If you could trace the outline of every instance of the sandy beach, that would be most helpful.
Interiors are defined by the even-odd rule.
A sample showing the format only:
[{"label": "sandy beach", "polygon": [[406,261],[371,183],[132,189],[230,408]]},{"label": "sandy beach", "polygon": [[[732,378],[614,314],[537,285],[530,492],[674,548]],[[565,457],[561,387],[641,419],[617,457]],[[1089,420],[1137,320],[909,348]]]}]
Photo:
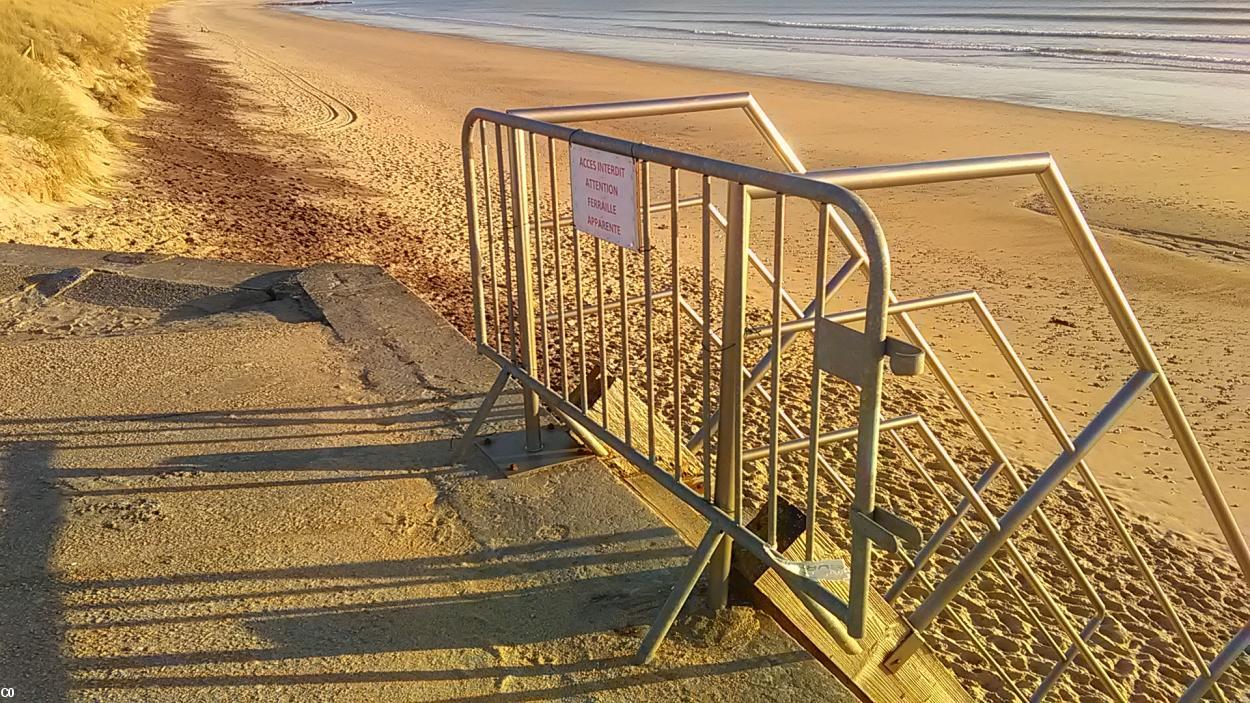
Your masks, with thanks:
[{"label": "sandy beach", "polygon": [[[458,131],[472,106],[506,108],[750,90],[812,169],[1037,151],[1051,151],[1064,171],[1181,398],[1239,521],[1250,523],[1250,388],[1241,377],[1250,287],[1250,133],[630,62],[323,21],[240,0],[181,0],[158,11],[153,20],[148,57],[155,97],[131,127],[133,145],[117,158],[115,184],[88,204],[10,213],[0,220],[0,238],[9,241],[102,249],[141,250],[289,264],[334,260],[379,263],[466,332],[472,331]],[[1054,218],[1042,206],[1035,180],[1015,179],[865,193],[888,235],[900,298],[974,288],[981,293],[1070,429],[1082,427],[1134,368]],[[1140,403],[1089,462],[1115,499],[1138,518],[1133,529],[1196,629],[1210,636],[1199,645],[1209,652],[1250,616],[1250,595],[1239,580],[1208,512],[1153,403]],[[990,340],[970,334],[972,318],[941,313],[930,317],[954,373],[1008,449],[1026,466],[1045,466],[1059,449],[1014,390]],[[779,169],[742,117],[714,114],[602,124],[594,129],[633,139]],[[1133,684],[1134,700],[1155,700],[1193,678],[1171,653],[1156,610],[1137,606],[1131,587],[1108,603],[1145,647],[1107,644],[1127,662],[1115,672]],[[1103,536],[1081,533],[1073,550],[1093,562],[1105,554]],[[974,655],[953,645],[951,665],[971,679],[980,667]],[[1060,525],[1073,524],[1092,507],[1056,506]],[[1110,590],[1132,576],[1127,565],[1101,583]],[[994,621],[983,602],[978,617]]]}]

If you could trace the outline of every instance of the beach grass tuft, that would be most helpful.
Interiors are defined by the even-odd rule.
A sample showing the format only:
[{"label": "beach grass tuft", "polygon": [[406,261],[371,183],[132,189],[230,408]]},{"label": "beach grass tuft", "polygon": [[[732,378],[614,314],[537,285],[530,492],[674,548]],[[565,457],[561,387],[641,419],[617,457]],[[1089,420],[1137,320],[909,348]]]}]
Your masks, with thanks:
[{"label": "beach grass tuft", "polygon": [[152,86],[143,63],[143,44],[147,15],[159,0],[0,0],[0,196],[59,199],[98,176],[100,156],[116,133],[111,119],[134,114]]}]

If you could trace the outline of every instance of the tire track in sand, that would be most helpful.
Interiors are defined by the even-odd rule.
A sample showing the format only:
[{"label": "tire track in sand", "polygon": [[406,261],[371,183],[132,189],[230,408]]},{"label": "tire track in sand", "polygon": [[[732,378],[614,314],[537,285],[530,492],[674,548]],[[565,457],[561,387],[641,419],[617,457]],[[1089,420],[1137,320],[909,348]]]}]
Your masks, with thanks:
[{"label": "tire track in sand", "polygon": [[[1128,238],[1181,255],[1236,265],[1250,264],[1250,246],[1217,238],[1135,226],[1113,222],[1091,216],[1087,213],[1087,221],[1090,227],[1096,231]],[[1033,196],[1017,204],[1023,209],[1049,216],[1057,216],[1054,208],[1049,202],[1038,196]]]},{"label": "tire track in sand", "polygon": [[241,54],[247,55],[291,84],[296,90],[305,95],[320,106],[322,115],[319,121],[297,129],[302,132],[333,132],[351,127],[360,119],[358,113],[347,103],[331,93],[322,89],[298,73],[263,54],[247,47],[233,37],[221,32],[211,32],[220,36]]}]

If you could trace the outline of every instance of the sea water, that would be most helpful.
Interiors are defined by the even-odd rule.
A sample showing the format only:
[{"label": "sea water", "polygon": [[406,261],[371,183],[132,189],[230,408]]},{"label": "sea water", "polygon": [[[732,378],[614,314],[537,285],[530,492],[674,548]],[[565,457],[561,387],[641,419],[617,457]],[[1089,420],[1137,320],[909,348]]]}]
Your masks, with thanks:
[{"label": "sea water", "polygon": [[322,17],[538,47],[891,90],[995,100],[1021,104],[1250,130],[1250,0],[863,0],[685,0],[355,0],[349,3],[301,5],[295,9]]}]

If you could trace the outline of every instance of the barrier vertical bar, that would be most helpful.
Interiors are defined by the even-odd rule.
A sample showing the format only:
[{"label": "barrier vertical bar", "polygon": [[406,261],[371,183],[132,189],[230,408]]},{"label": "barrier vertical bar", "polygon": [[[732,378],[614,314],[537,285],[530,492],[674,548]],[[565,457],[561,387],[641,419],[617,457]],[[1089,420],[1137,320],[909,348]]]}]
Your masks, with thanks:
[{"label": "barrier vertical bar", "polygon": [[[701,182],[702,287],[701,292],[702,314],[702,417],[701,426],[705,426],[709,423],[712,412],[711,407],[711,324],[710,320],[711,308],[710,298],[711,294],[710,278],[711,274],[710,258],[711,242],[711,193],[710,178],[706,175],[702,175]],[[710,447],[705,445],[702,449],[703,493],[705,499],[712,500],[712,475]]]},{"label": "barrier vertical bar", "polygon": [[[632,435],[632,422],[631,399],[632,394],[631,377],[629,363],[630,358],[628,300],[628,269],[626,261],[626,247],[617,246],[618,270],[620,294],[621,298],[620,309],[621,372],[624,438],[627,444],[633,446]],[[604,399],[606,408],[607,399],[605,394]]]},{"label": "barrier vertical bar", "polygon": [[[556,173],[554,139],[547,137],[547,155],[549,178],[549,187],[551,195],[551,234],[553,245],[556,274],[557,324],[559,331],[561,394],[563,399],[568,400],[570,389],[568,362],[568,331],[565,310],[565,302],[564,273],[562,247],[559,234],[559,202]],[[582,304],[579,296],[575,303],[579,310]],[[580,269],[576,272],[580,277]]]},{"label": "barrier vertical bar", "polygon": [[508,169],[505,164],[503,133],[506,129],[497,123],[495,127],[497,172],[500,202],[501,236],[503,244],[503,255],[502,260],[504,271],[508,327],[508,334],[510,342],[510,358],[515,363],[518,359],[518,343],[516,329],[516,307],[514,299],[512,269],[512,239],[508,235],[509,226],[508,193],[505,174]]},{"label": "barrier vertical bar", "polygon": [[[740,505],[737,494],[741,469],[741,431],[744,352],[742,338],[745,326],[745,307],[747,288],[750,201],[741,183],[730,183],[728,204],[729,226],[726,237],[726,254],[724,268],[724,288],[722,345],[720,383],[720,413],[717,449],[715,504],[724,512],[735,512],[735,518],[740,524],[742,515],[736,509]],[[713,609],[726,607],[728,600],[728,581],[731,567],[732,541],[726,538],[718,547],[709,572],[709,599]]]},{"label": "barrier vertical bar", "polygon": [[[474,335],[478,344],[490,344],[486,337],[486,310],[485,287],[482,283],[480,233],[480,222],[477,216],[477,165],[472,155],[472,149],[465,149],[464,154],[465,182],[465,205],[469,215],[469,266],[472,279],[472,319],[474,319]],[[486,249],[491,251],[490,240],[490,171],[485,171],[484,186],[483,190],[486,196]],[[486,151],[485,128],[479,125],[480,142],[482,151],[481,169],[486,169]],[[491,287],[494,290],[495,278],[494,265],[490,267]],[[499,310],[496,297],[495,319],[499,318]]]},{"label": "barrier vertical bar", "polygon": [[[541,219],[540,184],[537,172],[537,157],[534,134],[530,133],[527,140],[528,156],[528,179],[527,184],[530,190],[535,250],[535,263],[537,275],[538,315],[536,320],[541,321],[541,327],[536,329],[536,333],[540,333],[541,339],[543,381],[551,386],[550,349],[549,338],[550,328],[547,320],[546,307],[547,292]],[[538,368],[531,371],[538,378]]]},{"label": "barrier vertical bar", "polygon": [[[477,166],[470,148],[462,153],[469,250],[470,254],[470,269],[475,340],[479,344],[487,344],[484,295],[481,266],[481,253],[479,243],[479,223],[477,197]],[[487,228],[489,233],[489,222]]]},{"label": "barrier vertical bar", "polygon": [[[855,221],[864,239],[869,258],[868,273],[869,281],[864,322],[864,336],[882,352],[867,369],[860,389],[858,413],[859,424],[856,443],[856,482],[852,509],[871,519],[875,510],[876,471],[880,438],[881,409],[889,303],[892,299],[890,262],[888,246],[884,237],[869,238],[868,231],[879,228],[871,211],[860,202],[868,222]],[[867,606],[871,585],[872,542],[867,534],[857,527],[860,521],[852,520],[851,550],[851,571],[847,628],[850,635],[856,639],[864,637],[867,615]],[[825,227],[831,218],[840,233],[846,230],[831,208],[822,208],[821,224]]]},{"label": "barrier vertical bar", "polygon": [[609,370],[606,337],[607,317],[604,284],[604,273],[602,243],[602,239],[595,237],[593,243],[593,248],[595,259],[595,274],[597,294],[597,311],[600,373],[600,387],[602,423],[603,427],[609,427],[609,404],[606,396],[609,383]]},{"label": "barrier vertical bar", "polygon": [[671,254],[671,269],[673,352],[672,354],[674,406],[673,442],[674,460],[673,472],[675,479],[680,483],[683,479],[682,459],[683,439],[682,423],[681,340],[681,303],[679,255],[679,214],[678,210],[679,192],[679,170],[673,167],[670,171],[670,225],[672,241]]},{"label": "barrier vertical bar", "polygon": [[[778,457],[780,398],[780,357],[773,359],[771,374],[769,426],[770,450],[768,461],[767,533],[766,540],[775,547],[777,543],[778,505]],[[781,311],[783,285],[785,206],[785,195],[779,194],[775,203],[773,266],[773,325],[770,348],[777,349],[780,343]]]},{"label": "barrier vertical bar", "polygon": [[[805,544],[805,558],[810,561],[814,558],[815,529],[817,520],[817,469],[820,456],[822,371],[817,364],[816,357],[813,352],[810,392],[809,444],[807,474],[807,520]],[[828,254],[828,218],[822,217],[819,222],[817,252],[815,292],[812,304],[813,316],[819,318],[824,316],[825,298],[823,294],[824,289]],[[773,359],[773,364],[780,364],[780,356]]]},{"label": "barrier vertical bar", "polygon": [[639,192],[644,277],[644,294],[646,301],[644,308],[644,352],[646,377],[645,388],[647,411],[646,423],[647,439],[647,455],[654,463],[656,459],[655,424],[655,367],[654,344],[654,307],[652,271],[652,247],[650,221],[650,163],[641,161]]},{"label": "barrier vertical bar", "polygon": [[575,315],[579,356],[580,407],[584,414],[588,409],[589,397],[588,388],[588,358],[587,349],[588,341],[586,337],[583,300],[581,238],[575,227],[570,226],[574,263],[574,295],[577,303]]},{"label": "barrier vertical bar", "polygon": [[[525,132],[513,129],[510,149],[512,160],[512,184],[514,245],[517,276],[517,316],[519,323],[520,363],[527,373],[535,375],[537,360],[534,313],[532,295],[532,260],[528,232],[529,228],[526,198],[528,186],[525,171]],[[523,391],[523,415],[526,438],[525,446],[527,451],[536,452],[542,449],[539,412],[540,408],[537,393],[527,387]]]}]

